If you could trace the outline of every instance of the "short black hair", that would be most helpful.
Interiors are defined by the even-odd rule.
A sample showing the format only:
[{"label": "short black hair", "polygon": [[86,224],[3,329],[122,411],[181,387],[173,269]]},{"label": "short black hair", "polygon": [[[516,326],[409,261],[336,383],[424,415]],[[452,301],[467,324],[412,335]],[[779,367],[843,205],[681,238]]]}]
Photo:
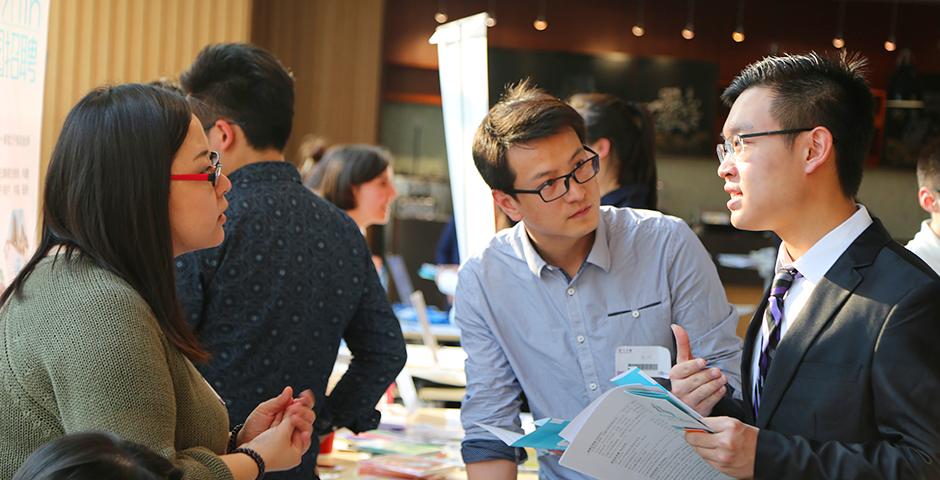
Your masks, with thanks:
[{"label": "short black hair", "polygon": [[937,138],[921,151],[917,164],[917,178],[919,186],[934,189],[940,188],[940,138]]},{"label": "short black hair", "polygon": [[531,84],[527,79],[514,86],[510,86],[502,98],[490,110],[475,133],[472,148],[472,155],[476,166],[483,179],[491,189],[507,192],[514,190],[515,174],[508,165],[507,152],[513,146],[552,136],[569,127],[573,129],[582,144],[585,140],[585,130],[583,118],[571,106]]},{"label": "short black hair", "polygon": [[111,433],[103,432],[81,432],[60,437],[42,446],[30,455],[13,476],[14,480],[181,480],[184,473],[168,460],[142,445],[124,440]]},{"label": "short black hair", "polygon": [[[846,196],[854,198],[857,194],[862,180],[863,166],[874,131],[874,101],[866,78],[867,59],[857,54],[843,52],[835,57],[816,54],[770,56],[748,66],[735,78],[721,96],[724,103],[729,106],[746,90],[753,87],[765,87],[773,90],[774,98],[771,110],[781,129],[824,127],[831,132],[835,149],[836,163],[841,189]],[[795,136],[791,135],[787,140],[792,143]]]},{"label": "short black hair", "polygon": [[338,207],[343,210],[351,210],[357,207],[353,191],[353,187],[370,181],[378,177],[389,167],[392,157],[388,151],[379,147],[368,145],[341,145],[329,149],[320,161],[315,166],[307,185],[311,189]]},{"label": "short black hair", "polygon": [[217,118],[224,118],[240,126],[252,147],[260,150],[270,148],[284,150],[291,132],[294,109],[294,87],[292,75],[270,52],[254,45],[243,43],[211,44],[202,50],[188,70],[181,75],[180,82],[185,92],[210,106]]}]

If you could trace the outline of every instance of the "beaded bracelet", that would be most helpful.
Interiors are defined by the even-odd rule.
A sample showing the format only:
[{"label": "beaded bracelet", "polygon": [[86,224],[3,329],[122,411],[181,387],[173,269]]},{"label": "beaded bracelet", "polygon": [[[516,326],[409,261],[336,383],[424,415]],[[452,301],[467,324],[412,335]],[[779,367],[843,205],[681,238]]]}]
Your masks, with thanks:
[{"label": "beaded bracelet", "polygon": [[240,447],[235,449],[231,452],[232,454],[241,453],[247,455],[252,458],[255,462],[257,466],[258,470],[258,474],[255,480],[261,480],[265,473],[265,463],[262,457],[256,451],[249,448],[244,447]]},{"label": "beaded bracelet", "polygon": [[227,448],[227,453],[232,453],[237,447],[237,437],[239,433],[244,426],[243,423],[235,426],[231,431],[229,440]]}]

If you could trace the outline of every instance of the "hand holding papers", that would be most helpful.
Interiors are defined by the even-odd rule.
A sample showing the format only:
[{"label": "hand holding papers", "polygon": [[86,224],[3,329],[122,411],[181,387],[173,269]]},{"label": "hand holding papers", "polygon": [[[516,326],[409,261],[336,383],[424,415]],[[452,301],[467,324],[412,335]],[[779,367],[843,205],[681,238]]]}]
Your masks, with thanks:
[{"label": "hand holding papers", "polygon": [[703,459],[719,471],[736,478],[754,478],[757,439],[759,430],[736,419],[728,417],[716,417],[705,419],[713,430],[714,434],[692,433],[686,433],[686,440]]},{"label": "hand holding papers", "polygon": [[640,370],[633,368],[611,380],[618,386],[601,396],[584,410],[563,429],[559,436],[571,442],[560,461],[561,465],[601,479],[716,479],[725,477],[710,467],[684,440],[684,431],[712,432],[699,414],[683,403]]}]

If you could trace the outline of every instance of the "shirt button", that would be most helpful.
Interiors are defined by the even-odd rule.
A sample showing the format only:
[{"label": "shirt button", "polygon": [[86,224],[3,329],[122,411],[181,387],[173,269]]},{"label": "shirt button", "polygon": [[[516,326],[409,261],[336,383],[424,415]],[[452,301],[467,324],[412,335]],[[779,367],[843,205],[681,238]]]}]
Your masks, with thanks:
[{"label": "shirt button", "polygon": [[568,296],[572,296],[575,294],[575,290],[572,286],[571,288],[568,288],[566,292]]},{"label": "shirt button", "polygon": [[592,383],[589,384],[589,389],[593,391],[596,390],[597,390],[597,384],[592,382]]},{"label": "shirt button", "polygon": [[640,316],[640,312],[635,310],[635,311],[632,312],[632,316],[635,318],[638,318]]},{"label": "shirt button", "polygon": [[585,341],[585,337],[582,335],[578,335],[576,338],[578,343],[582,343]]}]

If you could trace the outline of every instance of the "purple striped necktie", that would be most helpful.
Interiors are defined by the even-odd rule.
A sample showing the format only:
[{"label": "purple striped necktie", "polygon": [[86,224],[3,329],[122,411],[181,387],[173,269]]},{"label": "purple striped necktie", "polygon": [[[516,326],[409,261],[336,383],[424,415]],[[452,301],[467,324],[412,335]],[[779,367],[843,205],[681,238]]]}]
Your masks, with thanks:
[{"label": "purple striped necktie", "polygon": [[762,348],[759,360],[759,373],[754,391],[753,400],[754,415],[757,416],[765,380],[781,337],[784,304],[784,300],[789,289],[794,281],[802,276],[794,267],[786,267],[778,270],[773,280],[764,314],[764,321],[769,333],[767,337],[761,341]]}]

